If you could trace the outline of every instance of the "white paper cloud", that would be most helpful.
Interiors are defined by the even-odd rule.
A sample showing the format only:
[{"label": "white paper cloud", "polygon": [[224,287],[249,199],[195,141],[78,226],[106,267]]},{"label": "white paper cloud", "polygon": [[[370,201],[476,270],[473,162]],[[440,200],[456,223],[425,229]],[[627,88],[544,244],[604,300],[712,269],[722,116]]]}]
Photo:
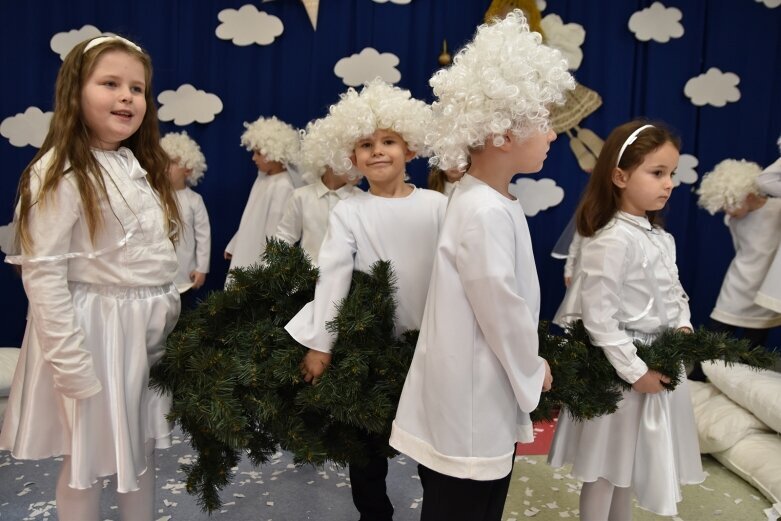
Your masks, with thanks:
[{"label": "white paper cloud", "polygon": [[53,112],[43,112],[37,107],[28,107],[24,113],[19,113],[14,116],[7,117],[0,124],[0,135],[7,138],[13,146],[22,147],[29,145],[39,148],[42,144],[48,131]]},{"label": "white paper cloud", "polygon": [[570,70],[578,70],[583,58],[583,53],[580,47],[584,43],[585,37],[585,30],[581,25],[574,23],[564,24],[560,16],[554,14],[550,14],[541,19],[541,25],[542,29],[545,34],[546,44],[561,51],[568,63]]},{"label": "white paper cloud", "polygon": [[15,240],[15,224],[12,222],[0,227],[0,251],[6,254],[10,254],[13,249],[13,245]]},{"label": "white paper cloud", "polygon": [[523,209],[526,216],[532,217],[541,211],[557,205],[564,199],[564,191],[561,187],[557,186],[555,181],[549,178],[545,178],[538,180],[531,179],[527,177],[521,177],[509,186],[509,190],[519,201]]},{"label": "white paper cloud", "polygon": [[740,99],[740,91],[737,87],[741,79],[735,74],[730,72],[724,73],[718,68],[712,67],[706,73],[689,79],[685,85],[684,90],[685,95],[690,99],[694,105],[701,106],[708,104],[718,107],[722,107],[729,102],[734,102]]},{"label": "white paper cloud", "polygon": [[367,47],[357,54],[339,60],[334,67],[334,73],[343,80],[344,84],[348,86],[358,86],[379,77],[390,84],[394,84],[401,80],[401,75],[396,67],[399,63],[399,58],[391,53],[379,53],[375,48]]},{"label": "white paper cloud", "polygon": [[174,121],[175,125],[184,126],[196,121],[200,123],[207,123],[213,121],[216,114],[222,111],[223,103],[217,95],[200,90],[189,84],[183,84],[176,90],[167,90],[160,93],[158,99],[161,106],[158,112],[158,118],[163,121]]},{"label": "white paper cloud", "polygon": [[546,9],[547,5],[546,0],[536,0],[536,4],[538,8],[540,11],[544,11]]},{"label": "white paper cloud", "polygon": [[85,25],[80,29],[76,29],[66,32],[61,32],[54,35],[50,41],[50,48],[59,55],[62,61],[73,47],[84,40],[94,38],[103,34],[97,27],[90,25]]},{"label": "white paper cloud", "polygon": [[218,38],[225,40],[231,40],[236,46],[247,46],[252,44],[269,45],[279,36],[283,33],[284,25],[280,19],[263,11],[258,11],[255,6],[248,4],[243,6],[239,10],[231,9],[224,9],[218,13],[218,19],[222,22],[217,28],[215,32]]},{"label": "white paper cloud", "polygon": [[681,154],[675,176],[673,178],[673,183],[676,187],[683,183],[686,184],[694,184],[699,177],[696,168],[698,165],[698,160],[695,156],[688,154]]},{"label": "white paper cloud", "polygon": [[403,5],[411,3],[411,0],[373,0],[374,2],[382,4],[383,3],[392,2],[390,3],[396,4]]},{"label": "white paper cloud", "polygon": [[661,2],[654,2],[650,7],[636,12],[630,17],[628,25],[630,30],[633,32],[638,40],[643,41],[653,40],[662,43],[666,43],[672,38],[680,38],[684,33],[684,29],[680,22],[682,15],[681,11],[676,8],[666,8]]},{"label": "white paper cloud", "polygon": [[767,7],[772,9],[777,7],[781,4],[781,0],[754,0],[757,2],[762,3]]}]

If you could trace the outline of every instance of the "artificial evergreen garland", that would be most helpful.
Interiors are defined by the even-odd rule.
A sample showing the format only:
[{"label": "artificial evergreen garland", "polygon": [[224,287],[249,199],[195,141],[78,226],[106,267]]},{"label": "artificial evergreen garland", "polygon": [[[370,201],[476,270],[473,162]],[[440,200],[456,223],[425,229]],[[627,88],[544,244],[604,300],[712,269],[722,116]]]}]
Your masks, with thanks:
[{"label": "artificial evergreen garland", "polygon": [[[318,273],[301,249],[276,240],[268,242],[263,265],[232,271],[233,283],[227,291],[211,293],[195,310],[185,312],[168,340],[164,358],[151,369],[153,386],[174,396],[170,418],[180,424],[198,455],[195,464],[184,466],[188,492],[198,496],[201,508],[210,512],[222,505],[218,492],[232,480],[232,470],[245,450],[255,466],[263,463],[280,447],[293,453],[296,463],[322,464],[329,460],[343,465],[365,461],[371,438],[387,438],[418,336],[415,330],[394,338],[394,279],[389,262],[376,262],[370,274],[355,272],[349,294],[340,305],[337,318],[327,325],[337,336],[331,364],[315,386],[304,382],[298,367],[307,350],[292,339],[283,327],[313,296]],[[549,419],[561,407],[566,407],[575,418],[586,419],[615,411],[623,390],[630,386],[619,378],[599,347],[592,346],[580,321],[559,337],[549,333],[546,323],[540,325],[540,355],[548,360],[554,377],[554,388],[543,396],[533,419]],[[651,347],[639,346],[639,353],[649,366],[671,377],[671,389],[678,381],[680,364],[717,358],[764,368],[772,364],[772,355],[759,349],[749,349],[747,341],[737,341],[724,335],[701,330],[689,335],[675,332],[664,333]]]}]

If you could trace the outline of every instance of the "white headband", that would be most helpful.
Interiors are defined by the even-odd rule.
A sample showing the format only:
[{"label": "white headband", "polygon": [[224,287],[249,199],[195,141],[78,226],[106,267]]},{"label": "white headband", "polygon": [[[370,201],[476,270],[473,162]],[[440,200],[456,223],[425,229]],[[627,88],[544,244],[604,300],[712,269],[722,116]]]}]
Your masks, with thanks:
[{"label": "white headband", "polygon": [[648,124],[640,127],[630,134],[623,144],[619,152],[618,157],[616,163],[616,168],[620,163],[621,159],[624,152],[628,146],[635,142],[638,136],[641,131],[647,128],[653,128],[653,125]]},{"label": "white headband", "polygon": [[115,41],[119,41],[136,50],[139,52],[143,52],[141,48],[133,42],[127,39],[120,36],[112,35],[104,36],[97,37],[93,39],[85,46],[83,50],[83,54],[98,45],[105,42],[114,40]]}]

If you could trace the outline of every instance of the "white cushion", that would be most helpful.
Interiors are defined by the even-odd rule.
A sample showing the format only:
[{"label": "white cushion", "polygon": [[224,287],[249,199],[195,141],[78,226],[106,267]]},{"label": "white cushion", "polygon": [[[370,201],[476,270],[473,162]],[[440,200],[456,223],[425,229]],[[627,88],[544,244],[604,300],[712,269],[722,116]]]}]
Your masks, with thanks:
[{"label": "white cushion", "polygon": [[703,454],[725,451],[750,434],[771,431],[768,427],[753,415],[723,394],[712,384],[697,382],[689,382],[695,418],[698,431],[700,450]]},{"label": "white cushion", "polygon": [[763,371],[755,371],[744,365],[738,364],[727,366],[722,362],[705,362],[702,369],[712,384],[732,400],[747,409],[768,426],[777,432],[781,432],[781,373],[767,370]]},{"label": "white cushion", "polygon": [[776,433],[751,434],[726,451],[712,454],[718,461],[750,483],[754,486],[773,503],[781,502],[781,437]]},{"label": "white cushion", "polygon": [[8,397],[20,350],[17,348],[0,348],[0,397]]}]

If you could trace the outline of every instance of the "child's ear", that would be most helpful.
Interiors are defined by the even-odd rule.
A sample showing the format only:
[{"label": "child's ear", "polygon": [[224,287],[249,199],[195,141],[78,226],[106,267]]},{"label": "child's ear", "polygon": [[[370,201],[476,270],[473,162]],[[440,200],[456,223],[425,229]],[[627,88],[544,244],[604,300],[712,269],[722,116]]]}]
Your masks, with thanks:
[{"label": "child's ear", "polygon": [[628,176],[624,171],[619,168],[614,168],[612,175],[613,184],[622,189],[626,187]]},{"label": "child's ear", "polygon": [[354,167],[357,167],[356,155],[354,151],[353,151],[350,156],[350,159]]},{"label": "child's ear", "polygon": [[405,161],[408,162],[412,160],[412,159],[416,157],[416,152],[411,150],[407,147],[406,149],[405,156]]}]

